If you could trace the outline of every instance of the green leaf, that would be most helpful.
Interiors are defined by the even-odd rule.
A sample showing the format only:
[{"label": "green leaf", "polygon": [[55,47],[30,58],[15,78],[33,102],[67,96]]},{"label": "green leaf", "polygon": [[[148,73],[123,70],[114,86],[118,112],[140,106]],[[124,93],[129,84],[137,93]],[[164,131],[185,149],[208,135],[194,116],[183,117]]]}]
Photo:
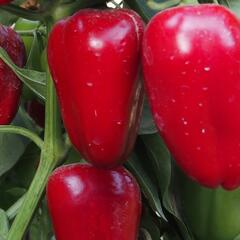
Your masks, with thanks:
[{"label": "green leaf", "polygon": [[6,51],[1,47],[0,48],[0,57],[15,73],[30,89],[42,99],[45,100],[46,94],[46,73],[44,72],[38,72],[38,71],[21,68],[15,65],[8,55]]},{"label": "green leaf", "polygon": [[141,162],[138,157],[134,152],[130,157],[130,158],[126,164],[127,166],[131,171],[137,179],[141,187],[141,189],[144,195],[145,196],[154,212],[156,212],[158,216],[160,216],[164,219],[166,219],[164,214],[162,208],[158,193],[158,189],[157,188],[154,184],[151,179],[146,173],[146,172],[144,168],[141,164]]},{"label": "green leaf", "polygon": [[148,103],[147,98],[145,98],[144,103],[142,117],[139,132],[140,135],[147,134],[152,134],[157,132],[157,129],[153,119],[153,117]]},{"label": "green leaf", "polygon": [[25,195],[23,195],[15,201],[7,210],[6,213],[8,217],[8,218],[10,221],[13,220],[18,213],[20,208],[21,208],[23,202],[25,198]]},{"label": "green leaf", "polygon": [[[7,11],[0,9],[0,23],[4,25],[8,25],[9,26],[13,24],[18,18],[16,15],[8,13]],[[17,0],[12,2],[15,4],[19,4],[25,1],[26,0]]]},{"label": "green leaf", "polygon": [[40,41],[42,41],[42,37],[40,33],[38,31],[34,31],[33,33],[34,35],[31,47],[27,61],[26,66],[27,69],[30,69],[41,70],[41,61],[40,63],[41,56],[41,51],[42,53],[43,49],[41,49],[42,44],[40,44]]},{"label": "green leaf", "polygon": [[[141,228],[139,240],[154,240],[151,236],[151,235],[147,229]],[[160,239],[159,237],[158,239]]]},{"label": "green leaf", "polygon": [[26,191],[24,188],[16,187],[9,189],[5,192],[15,197],[18,197],[23,195]]},{"label": "green leaf", "polygon": [[140,136],[143,141],[147,150],[148,155],[153,167],[153,170],[158,180],[158,185],[160,189],[163,200],[163,203],[165,207],[169,212],[173,213],[174,211],[172,200],[169,189],[171,181],[171,156],[163,141],[159,135],[157,132],[156,134]]},{"label": "green leaf", "polygon": [[169,152],[159,134],[153,134],[151,135],[142,135],[141,138],[143,141],[147,150],[149,158],[148,160],[152,163],[153,168],[152,170],[157,177],[158,181],[158,185],[160,189],[162,198],[163,206],[174,219],[175,220],[181,234],[185,240],[191,240],[192,238],[191,234],[188,230],[179,213],[177,208],[174,196],[171,190],[172,169],[171,162],[171,156]]},{"label": "green leaf", "polygon": [[[21,136],[12,134],[4,133],[0,133],[0,151],[1,155],[0,160],[0,176],[4,174],[6,172],[12,167],[13,167],[20,157],[24,151],[26,145],[23,141]],[[14,152],[13,150],[14,148]]]},{"label": "green leaf", "polygon": [[[29,143],[29,139],[26,138],[20,135],[9,133],[0,133],[0,177],[12,168],[20,158],[24,152],[26,148]],[[20,110],[15,118],[13,122],[13,125],[17,125],[19,126],[28,128],[30,130],[34,131],[35,129],[33,125],[31,123],[29,119],[25,118],[25,116],[21,110]],[[14,152],[13,150],[14,147]]]},{"label": "green leaf", "polygon": [[173,233],[173,231],[169,232],[167,232],[164,234],[162,239],[165,240],[182,240],[178,237],[180,236],[177,236],[177,235]]},{"label": "green leaf", "polygon": [[19,18],[16,15],[10,14],[7,12],[1,9],[0,10],[0,23],[6,26],[10,26]]},{"label": "green leaf", "polygon": [[141,228],[146,229],[151,237],[151,239],[156,240],[158,239],[159,240],[161,236],[160,230],[157,224],[155,223],[160,222],[156,218],[152,213],[148,207],[143,204],[143,212],[141,220]]},{"label": "green leaf", "polygon": [[219,3],[223,5],[224,5],[229,8],[239,16],[240,16],[240,1],[238,0],[219,0]]},{"label": "green leaf", "polygon": [[240,240],[240,234],[236,236],[233,240]]},{"label": "green leaf", "polygon": [[83,162],[87,163],[86,162],[81,156],[78,151],[76,151],[72,146],[69,151],[65,161],[64,164],[80,163],[85,163]]},{"label": "green leaf", "polygon": [[44,199],[41,204],[41,206],[36,213],[33,220],[29,230],[29,239],[38,240],[47,240],[52,238],[53,232],[51,225],[50,219],[47,208],[46,202]]},{"label": "green leaf", "polygon": [[28,188],[36,172],[39,163],[40,157],[40,150],[34,143],[30,143],[23,154],[20,159],[15,166],[11,171],[9,174],[12,183],[19,187]]},{"label": "green leaf", "polygon": [[0,210],[0,236],[2,237],[6,237],[9,229],[9,223],[8,218],[5,211],[1,209]]}]

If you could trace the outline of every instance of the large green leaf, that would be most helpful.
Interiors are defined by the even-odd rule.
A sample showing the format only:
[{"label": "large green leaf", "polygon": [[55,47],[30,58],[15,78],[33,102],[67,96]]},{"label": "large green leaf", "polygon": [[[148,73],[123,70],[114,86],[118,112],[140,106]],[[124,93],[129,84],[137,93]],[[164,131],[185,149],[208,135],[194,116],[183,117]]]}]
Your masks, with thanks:
[{"label": "large green leaf", "polygon": [[126,164],[126,165],[134,175],[137,179],[141,187],[141,190],[148,201],[150,205],[154,212],[156,212],[158,216],[160,216],[164,219],[166,219],[164,214],[162,208],[160,200],[158,193],[158,190],[156,186],[152,181],[150,177],[146,172],[141,160],[136,154],[137,153],[133,153],[130,158]]},{"label": "large green leaf", "polygon": [[1,47],[0,48],[0,57],[15,73],[30,89],[42,99],[44,100],[46,96],[46,77],[47,77],[45,72],[39,72],[34,70],[24,69],[26,68],[21,68],[15,65],[8,55],[6,51]]},{"label": "large green leaf", "polygon": [[17,187],[22,187],[27,189],[29,186],[36,172],[39,163],[40,157],[40,149],[33,142],[29,144],[25,150],[25,151],[17,163],[14,167],[8,174],[9,181],[11,181],[11,183]]},{"label": "large green leaf", "polygon": [[[0,177],[12,168],[20,158],[24,152],[30,140],[26,138],[19,135],[14,134],[10,133],[0,133]],[[30,129],[28,130],[36,131],[37,128],[32,124],[32,120],[28,117],[27,118],[26,114],[20,109],[12,124],[15,125],[23,127]]]},{"label": "large green leaf", "polygon": [[[0,7],[0,23],[4,25],[8,25],[9,26],[13,24],[18,18],[16,15],[12,14],[11,14],[8,12],[4,10],[3,11]],[[19,4],[25,1],[26,0],[17,0],[12,2],[15,4]]]},{"label": "large green leaf", "polygon": [[240,16],[240,1],[238,0],[218,0],[220,4],[222,4],[229,8],[233,11],[239,16]]},{"label": "large green leaf", "polygon": [[169,152],[159,134],[153,134],[149,135],[142,135],[141,138],[143,141],[148,152],[149,160],[153,166],[152,171],[157,177],[158,181],[158,186],[160,190],[162,198],[163,205],[169,214],[173,217],[177,227],[178,227],[177,231],[179,231],[181,235],[184,240],[191,240],[193,239],[185,224],[181,218],[177,208],[174,196],[171,190],[172,171],[171,160],[171,156]]},{"label": "large green leaf", "polygon": [[21,136],[5,133],[0,133],[0,156],[1,154],[0,161],[0,176],[10,169],[10,168],[14,166],[14,165],[18,160],[22,153],[23,153],[26,146],[26,145],[23,141],[22,137]]},{"label": "large green leaf", "polygon": [[53,232],[49,215],[46,202],[47,201],[43,200],[40,207],[36,213],[30,226],[29,231],[29,239],[38,240],[48,240],[52,238]]},{"label": "large green leaf", "polygon": [[240,234],[233,239],[234,240],[240,240]]},{"label": "large green leaf", "polygon": [[2,238],[6,237],[9,229],[9,224],[7,216],[5,211],[1,209],[0,210],[0,235]]},{"label": "large green leaf", "polygon": [[139,132],[137,132],[141,135],[142,134],[152,134],[157,132],[157,129],[153,119],[153,117],[148,103],[147,98],[145,98],[144,103],[143,110]]},{"label": "large green leaf", "polygon": [[155,216],[153,216],[152,212],[148,207],[143,204],[143,212],[141,222],[141,228],[142,228],[148,231],[148,232],[151,237],[151,239],[155,240],[159,240],[161,236],[161,234],[160,227],[159,227],[155,218]]},{"label": "large green leaf", "polygon": [[[154,240],[154,237],[153,239],[150,233],[147,229],[143,228],[140,229],[140,234],[138,240]],[[155,239],[159,239],[161,238],[157,238]]]}]

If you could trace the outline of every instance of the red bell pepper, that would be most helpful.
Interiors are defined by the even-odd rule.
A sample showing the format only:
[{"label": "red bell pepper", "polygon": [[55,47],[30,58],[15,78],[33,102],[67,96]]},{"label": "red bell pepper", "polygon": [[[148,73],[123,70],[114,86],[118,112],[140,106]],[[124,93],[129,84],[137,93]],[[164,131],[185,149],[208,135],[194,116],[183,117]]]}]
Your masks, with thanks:
[{"label": "red bell pepper", "polygon": [[127,240],[137,240],[141,209],[141,198],[139,186],[133,177],[122,167],[110,170],[96,168],[86,164],[74,164],[63,166],[54,171],[48,182],[47,191],[47,198],[56,238],[58,240],[112,240],[116,239]]},{"label": "red bell pepper", "polygon": [[143,23],[139,16],[134,12],[130,10],[91,10],[82,10],[70,17],[57,23],[50,34],[48,48],[48,60],[51,72],[56,86],[61,108],[64,123],[72,142],[75,146],[86,159],[96,165],[106,167],[113,167],[125,161],[135,141],[143,97],[142,84],[138,77],[140,51],[143,28]]},{"label": "red bell pepper", "polygon": [[143,61],[147,92],[150,100],[153,114],[160,132],[177,162],[186,173],[201,184],[210,187],[216,187],[220,185],[227,189],[234,189],[240,185],[240,84],[240,24],[238,18],[231,12],[224,7],[212,4],[201,4],[203,5],[176,7],[159,13],[150,21],[145,33],[143,47]]},{"label": "red bell pepper", "polygon": [[[0,59],[0,125],[9,124],[14,117],[18,109],[21,92],[22,84],[13,71]],[[20,36],[9,27],[6,27],[0,24],[0,45],[8,54],[15,64],[19,66],[19,67],[23,67],[25,60],[25,48]]]}]

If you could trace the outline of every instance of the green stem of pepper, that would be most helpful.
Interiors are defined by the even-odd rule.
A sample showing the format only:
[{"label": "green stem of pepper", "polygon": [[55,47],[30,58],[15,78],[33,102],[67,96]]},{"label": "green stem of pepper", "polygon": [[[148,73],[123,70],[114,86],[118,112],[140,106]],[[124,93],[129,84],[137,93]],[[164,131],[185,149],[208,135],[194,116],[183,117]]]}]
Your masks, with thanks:
[{"label": "green stem of pepper", "polygon": [[62,158],[66,152],[62,152],[66,150],[62,145],[61,127],[61,123],[55,90],[53,82],[48,68],[47,73],[47,88],[46,109],[45,126],[44,143],[42,149],[40,163],[38,169],[29,189],[25,196],[24,200],[18,214],[15,219],[10,230],[8,235],[7,240],[20,240],[22,239],[30,221],[38,204],[38,203],[41,198],[43,193],[49,176],[58,163]]},{"label": "green stem of pepper", "polygon": [[43,146],[43,142],[41,138],[37,135],[31,131],[22,127],[20,127],[9,125],[1,125],[0,128],[0,132],[3,133],[5,132],[8,133],[18,134],[28,138],[32,140],[41,150]]}]

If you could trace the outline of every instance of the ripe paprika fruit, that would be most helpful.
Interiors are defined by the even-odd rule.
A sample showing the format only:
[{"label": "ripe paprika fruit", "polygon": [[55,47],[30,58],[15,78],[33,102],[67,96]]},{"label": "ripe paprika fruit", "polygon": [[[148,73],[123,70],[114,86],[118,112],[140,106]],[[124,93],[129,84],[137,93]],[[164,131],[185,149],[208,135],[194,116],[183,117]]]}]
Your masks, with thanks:
[{"label": "ripe paprika fruit", "polygon": [[[21,82],[12,70],[0,59],[0,125],[9,124],[12,120],[17,112],[20,98],[22,86]],[[14,63],[19,67],[23,67],[25,60],[25,48],[20,36],[9,27],[6,27],[0,24],[0,45],[8,54]]]},{"label": "ripe paprika fruit", "polygon": [[140,219],[141,207],[141,198],[139,186],[133,177],[122,166],[111,170],[96,168],[87,164],[73,164],[63,166],[55,170],[48,181],[47,190],[47,197],[48,205],[56,237],[57,240],[78,240],[82,239],[87,240],[111,240],[115,239],[128,240],[136,240],[138,233],[138,227]]},{"label": "ripe paprika fruit", "polygon": [[240,185],[240,112],[239,108],[240,98],[240,25],[238,18],[231,12],[224,7],[212,4],[200,4],[202,5],[177,7],[166,10],[156,15],[150,22],[146,30],[143,42],[143,64],[147,91],[156,124],[168,147],[179,165],[185,173],[205,186],[214,188],[220,185],[227,189],[234,189]]},{"label": "ripe paprika fruit", "polygon": [[48,59],[49,65],[56,87],[60,103],[61,110],[65,126],[72,142],[75,146],[86,159],[98,166],[107,167],[113,167],[125,161],[134,143],[136,136],[140,113],[142,108],[143,96],[142,84],[138,77],[140,51],[143,28],[143,23],[139,16],[134,12],[130,10],[88,10],[82,10],[70,17],[57,23],[50,34],[48,46]]}]

